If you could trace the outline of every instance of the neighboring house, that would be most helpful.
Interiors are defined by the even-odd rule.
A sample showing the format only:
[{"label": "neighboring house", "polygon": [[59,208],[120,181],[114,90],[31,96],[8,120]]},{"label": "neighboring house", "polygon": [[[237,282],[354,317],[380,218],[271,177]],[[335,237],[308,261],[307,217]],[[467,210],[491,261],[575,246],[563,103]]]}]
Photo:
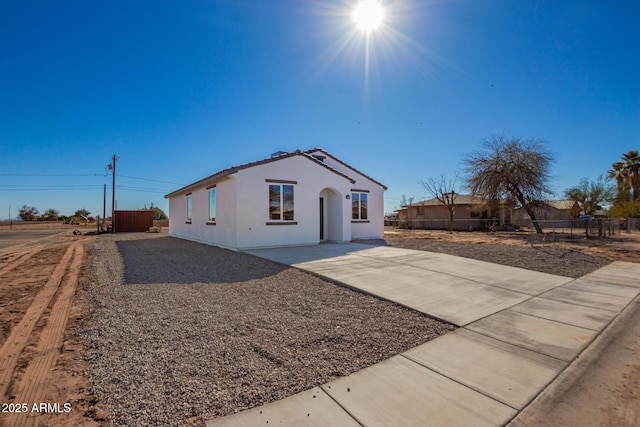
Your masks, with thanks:
[{"label": "neighboring house", "polygon": [[[580,215],[581,209],[578,202],[569,200],[556,200],[554,201],[549,201],[539,202],[532,204],[532,208],[536,216],[536,219],[541,221],[558,220],[564,220],[576,218]],[[514,221],[527,221],[531,219],[529,214],[521,207],[514,211]]]},{"label": "neighboring house", "polygon": [[384,196],[385,186],[320,148],[314,148],[306,151],[276,152],[270,158],[225,169],[194,183],[168,194],[170,214],[169,232],[173,236],[237,250],[256,248],[317,244],[322,241],[347,242],[356,239],[382,238],[384,230]]},{"label": "neighboring house", "polygon": [[[470,195],[458,194],[454,200],[455,209],[454,216],[454,230],[471,230],[486,229],[489,220],[495,220],[500,227],[510,223],[511,217],[511,211],[502,204],[494,208],[489,208],[484,200]],[[437,199],[429,199],[406,206],[398,210],[399,226],[403,228],[438,229],[448,229],[449,214],[448,207],[444,205]]]}]

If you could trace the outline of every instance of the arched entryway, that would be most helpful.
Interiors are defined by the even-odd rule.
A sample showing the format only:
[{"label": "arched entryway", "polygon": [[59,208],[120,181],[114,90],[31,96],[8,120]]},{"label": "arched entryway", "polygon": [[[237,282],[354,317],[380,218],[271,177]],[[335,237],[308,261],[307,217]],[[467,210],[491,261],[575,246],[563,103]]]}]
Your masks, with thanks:
[{"label": "arched entryway", "polygon": [[340,242],[344,240],[343,235],[343,217],[342,213],[343,207],[343,198],[341,193],[335,189],[328,187],[319,192],[319,215],[318,234],[321,241],[333,241]]}]

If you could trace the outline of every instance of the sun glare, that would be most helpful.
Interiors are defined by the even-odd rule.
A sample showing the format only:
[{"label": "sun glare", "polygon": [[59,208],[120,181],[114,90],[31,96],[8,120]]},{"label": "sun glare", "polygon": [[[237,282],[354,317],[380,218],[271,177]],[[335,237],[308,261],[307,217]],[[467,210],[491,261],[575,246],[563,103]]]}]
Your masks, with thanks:
[{"label": "sun glare", "polygon": [[360,0],[353,13],[353,19],[359,29],[366,32],[369,32],[378,28],[381,24],[384,18],[384,12],[382,6],[378,0]]}]

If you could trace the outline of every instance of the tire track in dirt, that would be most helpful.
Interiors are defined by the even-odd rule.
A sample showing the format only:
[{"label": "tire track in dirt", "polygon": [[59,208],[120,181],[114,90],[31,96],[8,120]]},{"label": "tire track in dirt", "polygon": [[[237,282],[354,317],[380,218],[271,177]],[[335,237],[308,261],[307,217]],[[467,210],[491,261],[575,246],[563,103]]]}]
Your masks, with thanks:
[{"label": "tire track in dirt", "polygon": [[[83,259],[84,249],[82,245],[74,245],[70,248],[75,247],[75,253],[65,280],[61,287],[60,292],[53,306],[45,327],[40,336],[40,340],[36,350],[36,355],[29,364],[19,384],[15,385],[15,402],[25,402],[30,406],[42,402],[48,402],[44,392],[49,382],[49,374],[55,365],[63,343],[64,333],[71,307],[74,298]],[[40,413],[34,412],[29,414],[21,413],[12,413],[9,419],[9,425],[16,426],[36,426]]]},{"label": "tire track in dirt", "polygon": [[34,255],[41,251],[45,246],[39,246],[30,251],[23,253],[18,253],[13,256],[7,263],[0,268],[0,276],[13,269],[21,265],[22,264]]},{"label": "tire track in dirt", "polygon": [[47,282],[36,296],[29,308],[18,325],[12,329],[11,333],[0,350],[0,398],[6,395],[20,355],[28,343],[32,332],[36,324],[49,304],[52,298],[57,291],[66,271],[70,260],[77,245],[71,245],[64,255]]}]

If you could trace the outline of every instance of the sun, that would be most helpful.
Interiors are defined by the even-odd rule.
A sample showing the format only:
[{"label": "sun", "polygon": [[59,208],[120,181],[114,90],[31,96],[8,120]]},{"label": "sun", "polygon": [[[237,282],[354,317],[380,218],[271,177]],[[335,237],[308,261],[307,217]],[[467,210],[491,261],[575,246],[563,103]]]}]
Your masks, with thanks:
[{"label": "sun", "polygon": [[384,18],[384,11],[382,6],[378,0],[360,0],[353,13],[353,19],[359,29],[366,32],[369,32],[376,29],[381,25]]}]

